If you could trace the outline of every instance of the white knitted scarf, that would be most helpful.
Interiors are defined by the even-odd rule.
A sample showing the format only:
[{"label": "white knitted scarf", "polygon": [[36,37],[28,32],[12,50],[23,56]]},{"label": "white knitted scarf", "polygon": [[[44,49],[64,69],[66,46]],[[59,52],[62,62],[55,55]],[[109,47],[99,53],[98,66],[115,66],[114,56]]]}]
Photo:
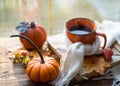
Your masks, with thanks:
[{"label": "white knitted scarf", "polygon": [[[65,36],[65,43],[67,52],[63,55],[62,56],[60,63],[60,73],[58,77],[55,81],[52,82],[53,85],[58,86],[68,86],[69,83],[71,79],[73,79],[79,72],[79,75],[82,71],[82,67],[83,61],[85,55],[90,55],[97,54],[101,53],[102,49],[100,47],[101,40],[100,39],[97,35],[96,38],[96,39],[92,45],[90,44],[84,44],[80,42],[73,43],[68,39],[66,35]],[[117,28],[120,28],[120,23],[118,23],[110,21],[104,21],[100,24],[97,24],[103,29],[107,36],[107,43],[106,47],[110,47],[117,39],[118,43],[120,43],[120,31],[115,31],[119,29]],[[113,68],[112,73],[114,73],[115,72]],[[116,75],[113,74],[115,78],[116,78]],[[114,84],[113,86],[119,86]],[[119,81],[120,79],[120,74],[119,76]]]}]

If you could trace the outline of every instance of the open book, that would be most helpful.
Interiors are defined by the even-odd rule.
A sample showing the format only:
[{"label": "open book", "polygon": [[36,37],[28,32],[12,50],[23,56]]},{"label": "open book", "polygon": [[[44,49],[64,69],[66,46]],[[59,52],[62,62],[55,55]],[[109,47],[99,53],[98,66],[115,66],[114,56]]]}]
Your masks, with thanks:
[{"label": "open book", "polygon": [[[50,37],[47,39],[49,46],[54,52],[58,57],[63,58],[62,55],[64,55],[67,50],[65,48],[64,39],[64,35],[63,34],[60,34]],[[91,63],[92,60],[93,60],[97,61],[98,59],[98,63],[99,62],[99,59],[103,58],[103,55],[93,56],[95,55],[91,56],[90,57],[91,62],[90,60],[87,64],[86,61],[85,61],[83,65],[84,65],[83,70],[82,77],[78,75],[77,78],[80,82],[81,81],[85,79],[87,79],[100,75],[99,73],[95,71],[95,69],[96,68],[97,66],[94,68],[92,69],[93,68],[89,69],[88,67],[90,67]],[[106,62],[108,61],[104,61],[105,66],[104,64],[104,67],[105,71],[106,70],[119,64],[120,64],[120,44],[119,46],[117,42],[115,42],[111,47],[114,53],[114,56],[112,57],[112,61]],[[102,61],[101,64],[99,63],[98,64],[96,63],[98,65],[100,65],[104,63]],[[89,56],[88,58],[87,62],[89,60]],[[91,59],[92,57],[93,59]]]}]

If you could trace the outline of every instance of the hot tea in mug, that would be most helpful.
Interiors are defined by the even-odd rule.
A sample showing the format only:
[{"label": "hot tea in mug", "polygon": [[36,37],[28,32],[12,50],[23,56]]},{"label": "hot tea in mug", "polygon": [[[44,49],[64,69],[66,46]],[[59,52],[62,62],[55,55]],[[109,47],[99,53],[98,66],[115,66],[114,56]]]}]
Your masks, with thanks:
[{"label": "hot tea in mug", "polygon": [[92,30],[89,28],[84,26],[78,25],[74,26],[73,26],[70,28],[69,28],[68,32],[69,30],[72,34],[81,35],[89,34]]},{"label": "hot tea in mug", "polygon": [[74,43],[77,42],[81,42],[85,44],[92,44],[95,40],[97,35],[102,36],[104,39],[104,44],[102,48],[105,48],[106,42],[106,35],[104,33],[100,33],[96,32],[96,23],[95,25],[94,21],[91,20],[86,18],[74,18],[72,19],[67,22],[66,23],[66,34],[69,39]]}]

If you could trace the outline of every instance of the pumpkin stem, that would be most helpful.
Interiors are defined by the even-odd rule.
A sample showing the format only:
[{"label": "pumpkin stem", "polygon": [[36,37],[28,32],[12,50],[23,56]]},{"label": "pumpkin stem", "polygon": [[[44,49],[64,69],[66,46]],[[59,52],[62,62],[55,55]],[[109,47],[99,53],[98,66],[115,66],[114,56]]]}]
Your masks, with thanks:
[{"label": "pumpkin stem", "polygon": [[12,35],[9,37],[21,37],[28,41],[33,47],[34,45],[34,47],[38,53],[41,59],[41,62],[42,64],[45,63],[43,56],[39,49],[34,43],[33,41],[32,41],[27,37],[23,35]]},{"label": "pumpkin stem", "polygon": [[31,28],[35,28],[36,26],[34,22],[31,22],[30,25]]}]

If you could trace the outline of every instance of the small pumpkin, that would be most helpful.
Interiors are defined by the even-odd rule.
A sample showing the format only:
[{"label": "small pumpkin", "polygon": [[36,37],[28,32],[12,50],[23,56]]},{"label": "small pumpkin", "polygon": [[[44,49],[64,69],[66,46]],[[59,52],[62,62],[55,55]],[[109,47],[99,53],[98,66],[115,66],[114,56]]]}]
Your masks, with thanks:
[{"label": "small pumpkin", "polygon": [[[43,27],[38,24],[34,22],[31,22],[30,24],[27,22],[21,22],[16,28],[16,30],[20,31],[20,34],[23,35],[27,36],[28,38],[34,42],[37,46],[38,47],[42,47],[43,43],[46,41],[47,35],[46,31]],[[27,41],[22,38],[20,38],[20,40],[23,45],[26,49],[33,49],[34,47]]]},{"label": "small pumpkin", "polygon": [[37,51],[40,57],[34,57],[28,64],[26,68],[26,72],[29,78],[30,78],[34,81],[39,82],[46,82],[54,80],[58,75],[59,71],[59,65],[57,61],[53,58],[51,57],[46,57],[48,56],[44,57],[43,56],[40,51],[39,49],[30,39],[23,35],[13,35],[10,37],[21,37],[28,41],[28,42],[32,44]]}]

